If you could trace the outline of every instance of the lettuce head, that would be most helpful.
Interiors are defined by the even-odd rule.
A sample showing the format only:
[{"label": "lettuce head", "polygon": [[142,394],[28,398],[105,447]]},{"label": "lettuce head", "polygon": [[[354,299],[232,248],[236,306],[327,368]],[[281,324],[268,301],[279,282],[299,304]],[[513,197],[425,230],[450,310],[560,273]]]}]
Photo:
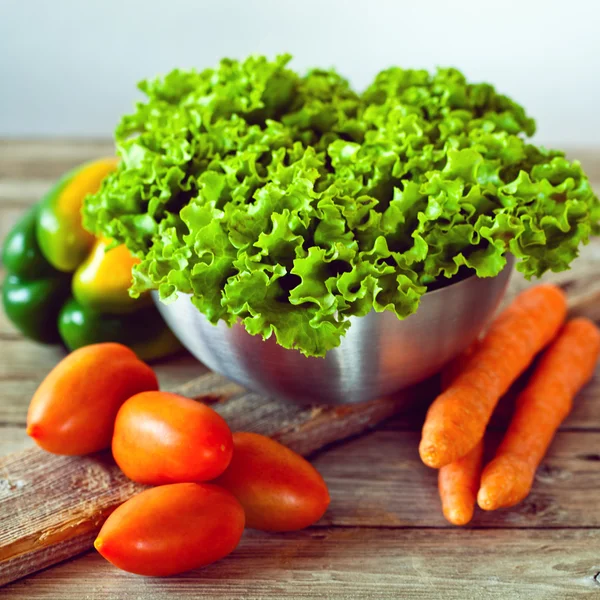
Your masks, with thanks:
[{"label": "lettuce head", "polygon": [[415,312],[426,290],[470,274],[492,278],[504,268],[507,252],[518,258],[517,268],[528,277],[568,268],[582,244],[598,229],[600,205],[579,163],[567,160],[562,152],[540,148],[528,142],[536,127],[522,107],[487,84],[471,84],[457,69],[439,69],[435,73],[393,67],[379,73],[368,88],[359,94],[336,71],[315,69],[302,76],[289,68],[288,55],[272,60],[256,55],[244,61],[223,60],[216,69],[180,71],[138,85],[147,98],[115,128],[120,166],[84,205],[84,225],[91,231],[124,243],[142,262],[134,269],[132,295],[156,288],[165,303],[185,292],[209,321],[242,322],[249,333],[267,338],[274,335],[280,345],[319,357],[339,344],[352,318],[373,311],[393,311],[400,320]]}]

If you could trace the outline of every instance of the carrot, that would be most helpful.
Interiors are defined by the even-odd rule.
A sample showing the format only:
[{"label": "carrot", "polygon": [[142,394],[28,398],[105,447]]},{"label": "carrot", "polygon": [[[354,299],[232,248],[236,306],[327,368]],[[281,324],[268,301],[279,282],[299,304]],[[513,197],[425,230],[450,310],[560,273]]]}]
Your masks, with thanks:
[{"label": "carrot", "polygon": [[436,468],[449,464],[470,452],[482,438],[489,419],[500,397],[505,393],[512,383],[527,367],[537,353],[553,339],[563,322],[566,314],[566,300],[562,291],[554,285],[539,285],[525,291],[493,322],[478,348],[449,388],[440,394],[429,408],[424,425],[419,450],[421,458],[426,465]]},{"label": "carrot", "polygon": [[[454,462],[441,468],[438,474],[438,488],[444,516],[451,523],[455,525],[466,525],[472,518],[480,482],[483,453],[483,441],[480,441],[468,454]],[[442,372],[442,389],[447,389],[460,373],[479,346],[479,342],[475,341],[468,349],[447,365]]]},{"label": "carrot", "polygon": [[544,354],[524,391],[518,397],[516,411],[495,457],[484,470],[477,499],[480,507],[486,510],[512,506],[520,502],[529,494],[537,468],[545,454],[559,425],[570,412],[575,395],[592,377],[600,352],[600,331],[589,319],[577,318],[567,323],[560,335]]},{"label": "carrot", "polygon": [[455,525],[466,525],[472,518],[480,482],[484,445],[482,440],[466,455],[452,463],[441,468],[438,475],[438,488],[444,516],[449,522]]}]

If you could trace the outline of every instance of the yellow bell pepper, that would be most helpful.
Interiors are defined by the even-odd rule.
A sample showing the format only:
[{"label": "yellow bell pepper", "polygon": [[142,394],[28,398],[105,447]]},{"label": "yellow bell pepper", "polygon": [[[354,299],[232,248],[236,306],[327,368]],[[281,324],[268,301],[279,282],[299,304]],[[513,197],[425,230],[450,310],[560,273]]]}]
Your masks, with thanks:
[{"label": "yellow bell pepper", "polygon": [[123,244],[109,249],[110,244],[108,240],[101,239],[96,242],[88,256],[75,272],[72,281],[72,289],[73,295],[79,303],[100,312],[114,314],[130,313],[152,302],[148,293],[137,299],[130,297],[128,291],[132,281],[132,267],[140,261],[131,255],[129,251]]},{"label": "yellow bell pepper", "polygon": [[116,169],[119,159],[111,157],[85,164],[67,173],[50,191],[42,200],[39,207],[37,230],[37,239],[41,250],[48,262],[55,268],[64,272],[73,272],[86,257],[94,243],[95,237],[82,227],[81,211],[84,198],[90,193],[96,192],[107,175]]}]

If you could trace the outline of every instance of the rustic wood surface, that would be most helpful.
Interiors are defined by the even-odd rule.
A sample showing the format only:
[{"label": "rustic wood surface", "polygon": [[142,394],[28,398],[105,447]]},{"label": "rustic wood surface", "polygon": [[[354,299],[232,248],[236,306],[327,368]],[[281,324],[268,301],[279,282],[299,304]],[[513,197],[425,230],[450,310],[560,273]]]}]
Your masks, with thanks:
[{"label": "rustic wood surface", "polygon": [[[127,479],[106,452],[83,457],[54,456],[35,447],[0,457],[0,586],[91,549],[93,538],[111,512],[118,506],[145,488]],[[214,372],[206,374],[174,389],[177,393],[212,404],[234,431],[251,431],[270,436],[303,455],[308,455],[332,443],[363,432],[389,417],[424,393],[426,384],[403,391],[390,397],[342,407],[317,406],[305,407],[251,393]]]},{"label": "rustic wood surface", "polygon": [[[477,513],[472,525],[464,529],[450,529],[439,511],[435,474],[418,461],[417,442],[423,409],[395,417],[371,433],[330,447],[313,458],[331,488],[332,504],[321,523],[309,530],[295,534],[273,535],[247,532],[238,550],[231,557],[202,570],[164,580],[146,579],[118,572],[93,551],[0,589],[0,598],[81,600],[190,598],[458,598],[600,598],[600,370],[592,383],[579,395],[573,413],[565,421],[537,475],[532,495],[519,507],[496,513]],[[0,241],[24,210],[37,200],[57,176],[77,163],[112,152],[110,142],[66,141],[0,141]],[[0,313],[0,455],[31,446],[23,430],[29,397],[49,369],[65,354],[60,348],[39,346],[23,339]],[[574,271],[547,277],[564,286],[572,297],[571,312],[600,320],[600,240],[584,248]],[[163,387],[172,389],[206,372],[204,367],[185,354],[156,366]],[[580,159],[600,190],[600,150],[572,151],[571,156]],[[505,399],[491,427],[501,430],[510,412],[510,399]],[[511,283],[511,294],[525,285],[517,275]]]}]

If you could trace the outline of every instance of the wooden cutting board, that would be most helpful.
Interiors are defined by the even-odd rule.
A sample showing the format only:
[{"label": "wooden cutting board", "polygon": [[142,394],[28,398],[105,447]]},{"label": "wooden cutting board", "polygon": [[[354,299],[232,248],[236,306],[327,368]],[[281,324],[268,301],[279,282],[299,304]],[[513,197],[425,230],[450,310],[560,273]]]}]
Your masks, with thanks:
[{"label": "wooden cutting board", "polygon": [[[34,448],[0,458],[0,586],[89,549],[100,526],[113,509],[142,488],[122,475],[107,453],[81,458],[53,456]],[[275,438],[306,456],[330,443],[363,432],[395,413],[413,400],[433,397],[434,388],[431,382],[394,396],[366,403],[339,407],[301,407],[251,393],[215,374],[206,374],[174,390],[186,396],[209,402],[225,417],[233,430],[256,431]],[[580,261],[574,271],[553,277],[568,292],[571,314],[582,314],[600,320],[600,282],[596,259],[589,261]],[[518,277],[513,278],[507,300],[528,284]]]}]

